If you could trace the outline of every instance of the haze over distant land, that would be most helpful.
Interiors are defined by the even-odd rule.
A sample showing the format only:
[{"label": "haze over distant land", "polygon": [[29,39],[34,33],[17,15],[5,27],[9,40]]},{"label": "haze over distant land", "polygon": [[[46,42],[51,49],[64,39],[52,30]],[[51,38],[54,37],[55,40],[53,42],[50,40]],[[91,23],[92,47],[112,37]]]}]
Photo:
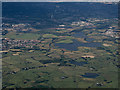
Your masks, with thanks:
[{"label": "haze over distant land", "polygon": [[119,2],[120,0],[0,0],[0,1],[5,2]]}]

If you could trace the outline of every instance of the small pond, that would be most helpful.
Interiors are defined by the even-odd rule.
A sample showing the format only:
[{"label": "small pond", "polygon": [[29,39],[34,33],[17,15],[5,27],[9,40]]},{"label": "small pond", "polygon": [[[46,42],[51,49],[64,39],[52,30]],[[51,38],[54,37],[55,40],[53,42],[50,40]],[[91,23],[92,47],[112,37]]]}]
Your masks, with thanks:
[{"label": "small pond", "polygon": [[98,74],[94,73],[85,73],[85,75],[80,75],[86,78],[95,78],[99,76]]}]

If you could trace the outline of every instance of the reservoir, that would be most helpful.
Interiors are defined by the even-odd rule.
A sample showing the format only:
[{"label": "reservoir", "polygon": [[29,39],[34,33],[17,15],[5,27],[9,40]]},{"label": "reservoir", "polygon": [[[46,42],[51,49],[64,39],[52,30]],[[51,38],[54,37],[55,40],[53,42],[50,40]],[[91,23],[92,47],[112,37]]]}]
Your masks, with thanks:
[{"label": "reservoir", "polygon": [[86,43],[80,42],[76,40],[73,40],[73,43],[68,43],[70,44],[64,43],[55,43],[55,46],[61,48],[66,49],[72,51],[77,51],[79,49],[77,48],[81,46],[88,47],[100,47],[102,44],[98,42],[92,42]]},{"label": "reservoir", "polygon": [[56,43],[54,44],[56,47],[66,49],[72,51],[76,51],[79,49],[77,48],[81,46],[88,47],[101,47],[102,43],[98,42],[91,42],[95,39],[87,37],[83,32],[78,32],[72,35],[75,37],[85,38],[86,41],[88,41],[88,43],[78,42],[80,41],[74,40],[73,39],[73,43]]},{"label": "reservoir", "polygon": [[82,66],[85,64],[87,64],[87,62],[82,61],[84,62],[82,62],[70,61],[70,63],[75,65]]},{"label": "reservoir", "polygon": [[85,75],[80,75],[86,78],[95,78],[99,76],[98,74],[94,73],[85,73]]}]

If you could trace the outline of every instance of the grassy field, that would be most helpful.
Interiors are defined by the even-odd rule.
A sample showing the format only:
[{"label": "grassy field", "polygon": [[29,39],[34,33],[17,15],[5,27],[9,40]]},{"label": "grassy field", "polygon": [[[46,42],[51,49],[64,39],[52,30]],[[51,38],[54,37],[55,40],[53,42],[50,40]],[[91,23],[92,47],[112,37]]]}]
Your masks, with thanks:
[{"label": "grassy field", "polygon": [[[114,88],[118,87],[118,71],[117,67],[118,63],[118,57],[117,59],[118,54],[117,49],[118,51],[117,43],[108,36],[103,35],[103,33],[107,30],[101,29],[89,29],[85,28],[84,30],[80,28],[82,27],[77,26],[76,29],[74,25],[73,29],[58,30],[54,29],[53,32],[51,29],[47,30],[48,29],[42,31],[36,30],[36,32],[32,33],[18,33],[13,31],[9,32],[5,35],[3,35],[3,38],[7,37],[7,38],[19,40],[39,40],[40,42],[35,44],[38,48],[21,48],[20,47],[21,51],[14,49],[5,50],[9,52],[3,53],[2,61],[3,70],[3,87],[8,88],[40,88],[46,87],[59,88],[89,88],[87,87],[96,88]],[[77,37],[71,36],[76,33],[75,32],[71,32],[76,30],[83,31],[87,37],[92,38],[94,39],[93,42],[100,42],[102,43],[100,47],[93,47],[77,46],[78,50],[72,50],[62,49],[55,46],[55,43],[60,44],[64,43],[65,44],[69,44],[73,43],[73,40],[76,40],[81,43],[89,43],[86,38],[86,37]],[[89,77],[81,76],[86,74],[87,73],[93,73],[99,75],[96,77]],[[78,64],[80,63],[82,62],[86,63],[82,65]],[[31,43],[31,45],[34,45],[34,43]],[[98,82],[101,85],[97,85]],[[24,47],[26,44],[25,42]]]},{"label": "grassy field", "polygon": [[55,43],[73,43],[73,41],[69,39],[65,40],[62,40]]},{"label": "grassy field", "polygon": [[[40,87],[45,86],[57,88],[62,87],[62,88],[73,87],[87,87],[89,86],[96,87],[96,82],[100,82],[105,84],[101,87],[116,87],[117,83],[115,78],[117,78],[117,70],[112,63],[109,63],[112,61],[106,61],[103,59],[104,57],[101,58],[101,60],[99,60],[99,57],[97,57],[93,59],[88,60],[88,64],[87,64],[83,66],[76,66],[72,64],[69,64],[73,66],[59,66],[58,67],[59,63],[52,63],[42,64],[41,60],[48,60],[52,62],[53,60],[50,58],[46,56],[40,51],[36,51],[32,52],[23,52],[19,55],[16,56],[12,55],[14,53],[10,52],[9,52],[9,56],[3,58],[3,75],[5,75],[3,78],[3,82],[6,82],[7,88],[18,87],[25,87],[23,88],[30,87]],[[87,72],[88,73],[99,73],[100,76],[96,78],[93,78],[93,79],[81,77],[81,75],[82,75]],[[90,70],[90,67],[93,67],[93,65],[95,69],[94,70]],[[23,68],[29,68],[24,70]],[[62,77],[67,77],[63,79]],[[109,82],[112,81],[111,83],[106,83]],[[107,82],[103,81],[106,80],[107,80]],[[6,74],[9,73],[11,74]],[[11,56],[10,54],[11,53]],[[47,67],[44,67],[45,66]],[[14,72],[16,73],[13,73]],[[77,82],[74,82],[75,81]],[[113,83],[115,84],[112,84]]]},{"label": "grassy field", "polygon": [[22,40],[32,40],[30,39],[34,40],[37,40],[41,35],[40,34],[28,33],[22,33],[17,35],[16,33],[12,32],[10,33],[9,33],[5,36],[3,36],[3,38],[7,37],[8,38]]},{"label": "grassy field", "polygon": [[57,36],[52,34],[44,34],[43,37],[46,38],[57,38]]}]

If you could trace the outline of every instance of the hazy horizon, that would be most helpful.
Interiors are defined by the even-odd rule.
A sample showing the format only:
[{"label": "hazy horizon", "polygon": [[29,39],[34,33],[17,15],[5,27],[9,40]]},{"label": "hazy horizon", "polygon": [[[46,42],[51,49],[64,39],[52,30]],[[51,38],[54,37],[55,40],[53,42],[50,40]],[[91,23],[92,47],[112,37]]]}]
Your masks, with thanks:
[{"label": "hazy horizon", "polygon": [[0,0],[3,2],[119,2],[119,0],[33,0],[35,1],[31,0]]}]

